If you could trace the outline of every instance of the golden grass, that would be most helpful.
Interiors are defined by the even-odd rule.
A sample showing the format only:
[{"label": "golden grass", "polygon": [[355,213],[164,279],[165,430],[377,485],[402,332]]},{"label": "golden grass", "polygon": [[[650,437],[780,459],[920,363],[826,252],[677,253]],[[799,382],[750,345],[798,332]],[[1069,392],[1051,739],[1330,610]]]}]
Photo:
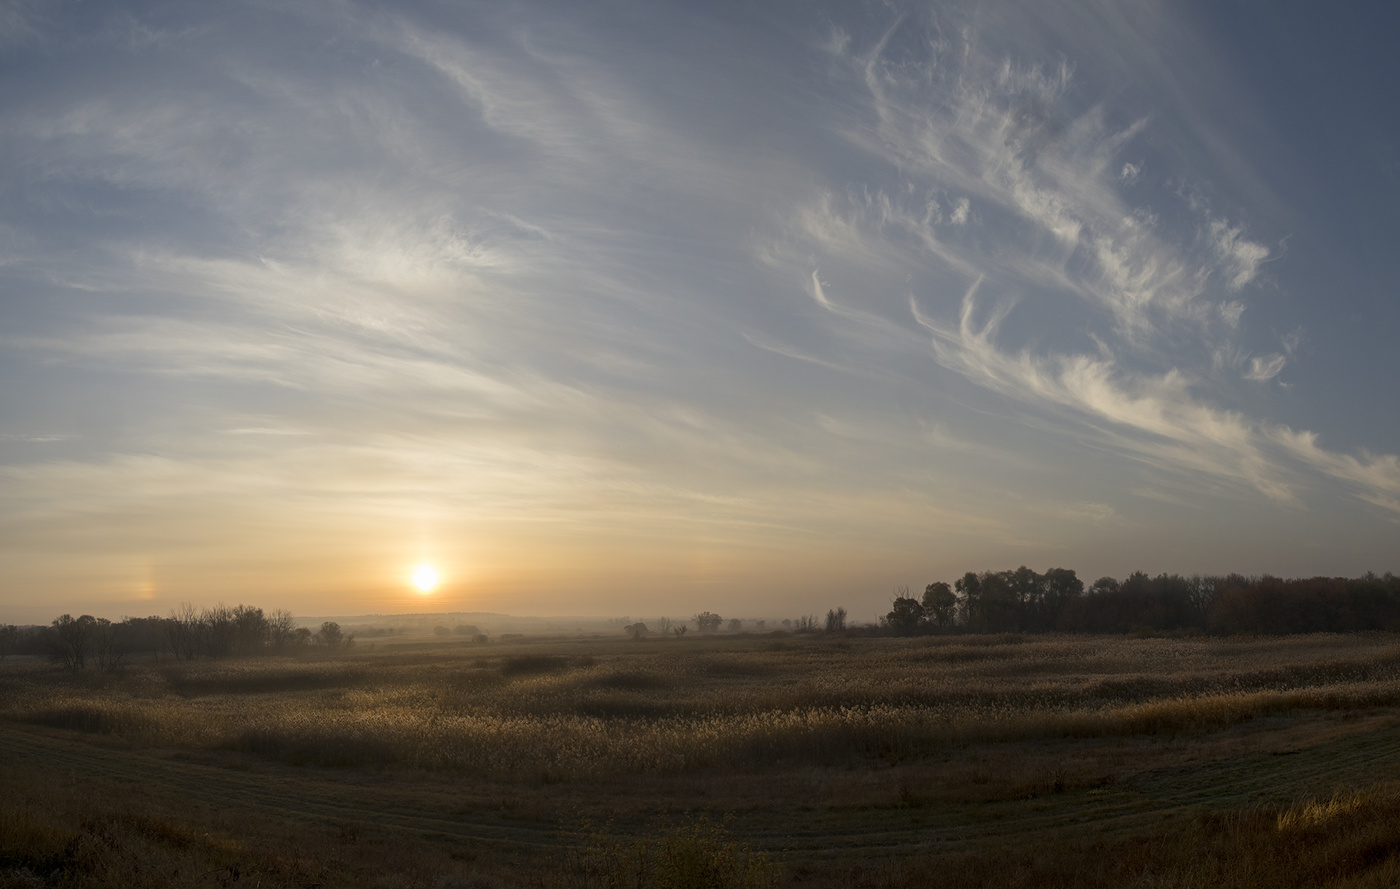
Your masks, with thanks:
[{"label": "golden grass", "polygon": [[1355,812],[1368,804],[1368,799],[1364,794],[1357,792],[1343,795],[1335,795],[1325,800],[1307,800],[1291,806],[1278,814],[1276,821],[1277,830],[1281,832],[1298,831],[1323,825],[1336,818]]},{"label": "golden grass", "polygon": [[[99,887],[123,885],[295,885],[620,887],[625,886],[1291,886],[1362,887],[1400,884],[1400,788],[1297,783],[1298,793],[1326,792],[1297,802],[1240,808],[1239,797],[1214,812],[1181,807],[1170,822],[1050,836],[1061,807],[1082,814],[1151,790],[1154,771],[1217,761],[1261,719],[1281,733],[1238,772],[1252,781],[1308,757],[1270,758],[1293,738],[1360,737],[1400,700],[1400,647],[1390,635],[1253,639],[1052,637],[861,639],[747,637],[649,642],[570,642],[407,654],[366,652],[335,659],[135,663],[116,677],[74,677],[48,664],[22,660],[0,663],[0,719],[84,733],[105,745],[152,749],[123,755],[158,765],[176,754],[277,774],[279,782],[320,773],[275,763],[359,768],[408,767],[408,781],[491,797],[462,807],[474,819],[482,807],[576,832],[565,810],[601,796],[617,808],[622,827],[523,866],[504,857],[468,867],[446,841],[387,834],[373,844],[290,826],[281,840],[259,822],[235,821],[211,799],[194,808],[134,798],[124,786],[66,782],[57,770],[41,778],[0,764],[0,885]],[[873,821],[896,837],[910,825],[959,825],[968,816],[993,829],[1003,815],[1040,826],[1002,848],[970,842],[944,852],[903,850],[865,861],[859,851],[819,864],[820,839],[793,863],[773,837],[818,817],[834,837],[857,837]],[[741,831],[714,827],[725,812],[740,812]],[[1314,768],[1313,776],[1334,769],[1331,753]],[[404,771],[365,779],[398,782]]]},{"label": "golden grass", "polygon": [[316,662],[271,659],[133,666],[120,678],[83,681],[31,665],[6,671],[0,718],[105,735],[141,746],[239,750],[296,763],[350,766],[390,764],[491,776],[550,780],[916,757],[955,744],[1041,739],[1190,734],[1227,727],[1255,718],[1298,711],[1372,708],[1400,703],[1400,660],[1392,637],[1333,637],[1233,641],[1099,638],[868,640],[831,644],[818,639],[573,646],[573,653],[509,651],[495,657],[467,654],[413,657],[372,655]]}]

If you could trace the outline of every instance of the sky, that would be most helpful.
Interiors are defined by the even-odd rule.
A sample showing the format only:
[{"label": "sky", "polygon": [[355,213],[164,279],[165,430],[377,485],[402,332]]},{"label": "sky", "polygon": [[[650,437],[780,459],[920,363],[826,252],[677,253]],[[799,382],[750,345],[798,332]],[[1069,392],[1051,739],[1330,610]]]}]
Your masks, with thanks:
[{"label": "sky", "polygon": [[[1086,579],[1143,572],[1344,575],[1399,570],[1400,534],[1400,249],[1400,6],[1379,3],[1105,0],[904,3],[738,2],[103,2],[0,2],[0,622],[46,621],[59,612],[138,616],[222,601],[315,614],[482,611],[527,615],[790,617],[842,605],[859,621],[887,611],[893,592],[988,569],[1070,567]],[[424,564],[439,576],[427,594],[411,582]]]}]

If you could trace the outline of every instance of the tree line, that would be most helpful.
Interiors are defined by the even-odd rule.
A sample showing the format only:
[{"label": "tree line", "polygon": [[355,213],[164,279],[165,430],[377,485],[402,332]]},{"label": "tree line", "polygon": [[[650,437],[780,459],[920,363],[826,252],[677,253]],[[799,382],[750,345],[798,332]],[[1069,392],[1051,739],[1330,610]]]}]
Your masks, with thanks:
[{"label": "tree line", "polygon": [[354,633],[345,633],[336,621],[325,621],[317,631],[298,625],[290,612],[281,609],[268,613],[257,607],[216,605],[199,610],[187,603],[172,611],[168,617],[128,617],[118,622],[86,615],[62,614],[46,626],[20,628],[13,625],[0,625],[0,660],[11,654],[47,655],[76,673],[94,667],[101,672],[112,672],[131,654],[166,655],[183,660],[271,654],[294,654],[314,649],[336,651],[354,646]]},{"label": "tree line", "polygon": [[[617,622],[627,634],[635,640],[642,640],[653,634],[683,636],[688,632],[686,623],[675,622],[664,616],[656,620],[653,627],[643,622],[629,623],[630,618],[621,618]],[[708,611],[704,611],[691,616],[700,634],[716,634],[726,622],[721,615]],[[818,632],[819,623],[815,615],[806,615],[795,619],[784,619],[780,622],[784,632],[790,631],[802,634]],[[825,627],[828,632],[846,631],[847,627],[847,612],[844,607],[828,610]],[[744,619],[732,618],[727,621],[728,632],[737,633],[745,630]],[[766,619],[751,620],[751,629],[758,631],[768,630]]]},{"label": "tree line", "polygon": [[880,622],[897,634],[944,632],[1033,632],[1106,633],[1193,631],[1216,634],[1266,634],[1400,630],[1400,576],[1369,573],[1359,578],[1285,578],[1234,574],[1215,576],[1133,573],[1121,581],[1105,575],[1087,588],[1072,569],[1052,568],[1041,574],[1023,565],[1015,570],[968,572],[951,584],[942,581],[929,584],[917,599],[905,587],[897,590],[890,610]]}]

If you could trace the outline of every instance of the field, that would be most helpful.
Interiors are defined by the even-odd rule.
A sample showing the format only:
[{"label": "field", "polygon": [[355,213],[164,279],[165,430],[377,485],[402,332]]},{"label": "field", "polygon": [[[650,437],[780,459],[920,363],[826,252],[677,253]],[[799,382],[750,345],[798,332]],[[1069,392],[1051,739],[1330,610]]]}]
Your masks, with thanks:
[{"label": "field", "polygon": [[502,644],[363,648],[335,658],[133,662],[116,675],[72,675],[47,662],[11,658],[0,671],[0,886],[790,886],[1379,886],[1400,883],[1400,640],[1388,634],[1227,639],[1028,636],[870,638],[814,634],[621,640],[557,639]]}]

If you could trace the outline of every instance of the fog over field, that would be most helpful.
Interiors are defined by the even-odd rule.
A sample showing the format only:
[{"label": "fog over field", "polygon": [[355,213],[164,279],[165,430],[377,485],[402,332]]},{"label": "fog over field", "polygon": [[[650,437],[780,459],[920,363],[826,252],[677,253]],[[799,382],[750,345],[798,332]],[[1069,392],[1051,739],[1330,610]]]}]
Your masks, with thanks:
[{"label": "fog over field", "polygon": [[1019,565],[1125,578],[1130,572],[1354,577],[1393,569],[1400,491],[1395,380],[1400,379],[1400,105],[1395,8],[1234,2],[644,3],[374,3],[328,0],[276,4],[17,0],[0,4],[0,622],[47,623],[57,614],[165,615],[178,606],[255,601],[301,615],[481,612],[521,615],[794,617],[842,604],[863,622],[887,611],[893,590]]}]

